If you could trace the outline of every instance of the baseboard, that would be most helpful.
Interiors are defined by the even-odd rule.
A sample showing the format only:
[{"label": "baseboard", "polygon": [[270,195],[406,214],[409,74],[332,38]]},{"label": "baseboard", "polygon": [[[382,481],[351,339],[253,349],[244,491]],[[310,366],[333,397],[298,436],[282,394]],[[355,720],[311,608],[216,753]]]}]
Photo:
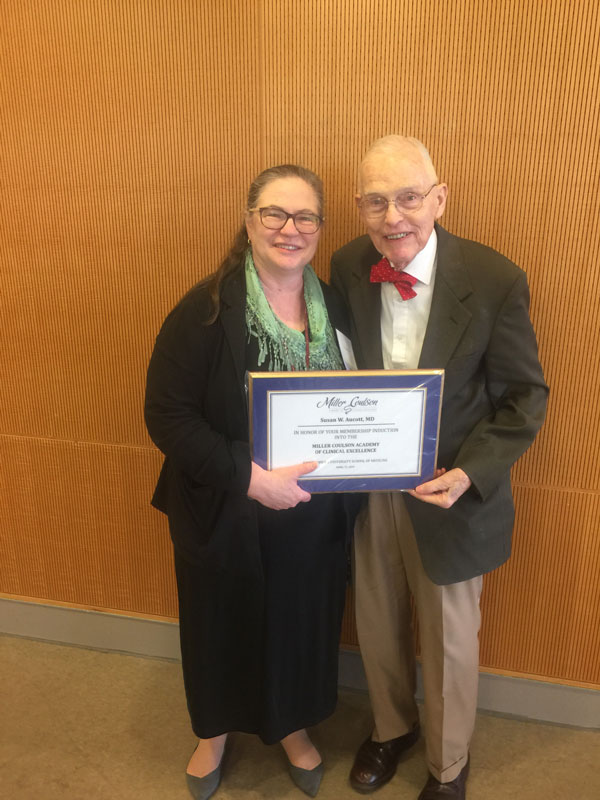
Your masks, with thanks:
[{"label": "baseboard", "polygon": [[[531,679],[491,674],[481,671],[479,681],[478,710],[490,713],[563,725],[600,729],[600,691]],[[367,685],[360,653],[353,651],[342,651],[340,660],[339,681],[342,686],[367,691]],[[417,700],[423,700],[423,690],[420,667],[418,664],[417,679]]]},{"label": "baseboard", "polygon": [[[58,643],[141,656],[180,660],[178,624],[172,622],[9,599],[0,597],[0,633]],[[600,691],[541,681],[482,672],[480,676],[478,710],[557,724],[591,728],[600,728]],[[340,654],[339,680],[342,687],[366,691],[366,681],[360,653],[343,649]],[[422,699],[422,686],[419,673],[417,697]]]},{"label": "baseboard", "polygon": [[135,655],[180,660],[179,630],[178,623],[75,608],[0,598],[0,633],[101,650],[114,651]]}]

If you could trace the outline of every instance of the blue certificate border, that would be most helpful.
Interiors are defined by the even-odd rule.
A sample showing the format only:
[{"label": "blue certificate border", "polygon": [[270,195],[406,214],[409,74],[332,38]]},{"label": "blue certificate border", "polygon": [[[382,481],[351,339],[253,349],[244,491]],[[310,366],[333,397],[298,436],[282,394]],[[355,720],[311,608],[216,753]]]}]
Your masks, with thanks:
[{"label": "blue certificate border", "polygon": [[265,469],[269,469],[270,457],[270,408],[272,395],[284,392],[301,393],[313,391],[326,392],[367,390],[396,391],[420,391],[424,394],[421,437],[421,449],[418,472],[408,474],[389,474],[343,477],[302,478],[298,483],[309,492],[347,492],[388,491],[410,489],[433,477],[436,465],[444,378],[444,370],[378,370],[373,371],[305,372],[252,372],[247,374],[249,408],[250,438],[253,460]]}]

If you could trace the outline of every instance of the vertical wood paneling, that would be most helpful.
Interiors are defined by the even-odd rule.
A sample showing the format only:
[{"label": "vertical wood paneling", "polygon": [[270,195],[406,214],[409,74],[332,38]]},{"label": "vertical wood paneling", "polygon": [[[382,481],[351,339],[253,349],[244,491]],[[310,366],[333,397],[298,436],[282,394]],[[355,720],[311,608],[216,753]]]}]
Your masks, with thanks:
[{"label": "vertical wood paneling", "polygon": [[3,537],[1,546],[2,592],[52,601],[57,600],[92,607],[169,616],[177,615],[176,593],[168,531],[159,515],[148,504],[148,489],[157,474],[161,460],[158,454],[147,448],[120,447],[41,439],[0,436],[0,453],[3,463],[10,466],[10,478],[0,489],[3,525],[9,535]]},{"label": "vertical wood paneling", "polygon": [[[526,269],[532,290],[532,314],[551,391],[549,418],[537,442],[513,469],[517,512],[513,559],[485,582],[482,663],[490,668],[600,684],[598,569],[600,466],[600,334],[599,157],[600,14],[595,0],[303,0],[207,0],[201,3],[175,0],[24,0],[3,7],[1,201],[3,329],[0,440],[3,458],[3,548],[0,589],[9,593],[169,616],[176,614],[165,524],[146,505],[159,462],[142,427],[141,402],[146,364],[159,323],[180,294],[216,267],[240,221],[250,177],[276,162],[299,161],[321,173],[327,189],[327,222],[314,266],[326,278],[331,251],[361,231],[353,199],[358,162],[372,139],[392,131],[416,135],[426,143],[451,193],[444,224],[452,231],[496,247]],[[350,614],[344,624],[344,641],[356,642]]]},{"label": "vertical wood paneling", "polygon": [[509,562],[486,578],[483,601],[484,617],[481,638],[482,665],[500,669],[510,662],[514,671],[558,678],[578,673],[578,680],[598,684],[600,659],[600,585],[597,579],[600,568],[600,499],[597,494],[528,488],[516,488],[517,516],[513,555]]}]

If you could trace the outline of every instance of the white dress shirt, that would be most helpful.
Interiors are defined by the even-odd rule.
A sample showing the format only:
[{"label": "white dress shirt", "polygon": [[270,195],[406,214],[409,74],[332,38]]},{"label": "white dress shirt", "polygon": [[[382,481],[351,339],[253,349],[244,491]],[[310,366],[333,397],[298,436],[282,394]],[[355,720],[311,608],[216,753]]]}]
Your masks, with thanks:
[{"label": "white dress shirt", "polygon": [[434,229],[425,246],[408,265],[403,271],[418,279],[413,288],[417,296],[404,301],[393,283],[381,283],[381,333],[383,361],[385,369],[417,369],[429,316],[435,277],[437,246],[437,236]]}]

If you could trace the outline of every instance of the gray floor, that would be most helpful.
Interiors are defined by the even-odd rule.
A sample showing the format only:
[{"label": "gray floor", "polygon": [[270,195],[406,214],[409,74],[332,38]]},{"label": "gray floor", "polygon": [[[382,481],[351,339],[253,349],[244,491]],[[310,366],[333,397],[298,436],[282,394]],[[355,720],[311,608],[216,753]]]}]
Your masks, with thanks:
[{"label": "gray floor", "polygon": [[[1,719],[0,724],[0,797],[4,800],[188,800],[183,771],[195,742],[188,725],[179,664],[0,636]],[[600,796],[600,733],[480,714],[472,747],[472,769],[468,787],[468,800],[516,798],[520,800],[598,800]],[[265,747],[255,737],[239,734],[232,736],[224,778],[214,800],[297,799],[304,797],[289,781],[279,746]],[[319,796],[320,800],[359,799],[346,782],[356,745],[369,733],[371,724],[367,696],[356,692],[341,691],[337,713],[312,733],[324,757],[326,772]],[[416,798],[425,779],[424,747],[422,741],[401,765],[395,778],[374,796],[379,800]]]}]

